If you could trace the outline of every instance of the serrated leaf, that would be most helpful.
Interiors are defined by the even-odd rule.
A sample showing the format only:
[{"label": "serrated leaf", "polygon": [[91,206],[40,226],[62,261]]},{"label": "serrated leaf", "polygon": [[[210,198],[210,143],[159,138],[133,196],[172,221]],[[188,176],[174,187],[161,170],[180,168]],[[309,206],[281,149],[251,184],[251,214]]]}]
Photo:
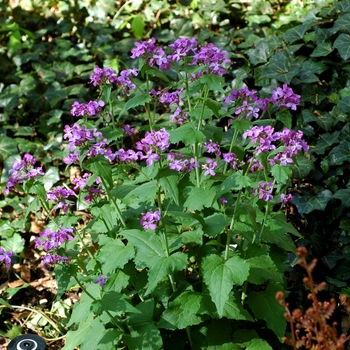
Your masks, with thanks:
[{"label": "serrated leaf", "polygon": [[250,178],[247,176],[243,175],[241,171],[238,171],[231,175],[225,179],[223,183],[221,184],[217,193],[214,198],[214,202],[215,201],[223,196],[223,195],[228,193],[232,191],[232,190],[236,190],[236,191],[249,186],[251,182]]},{"label": "serrated leaf", "polygon": [[205,226],[203,227],[203,231],[205,235],[211,237],[215,237],[219,234],[223,232],[224,229],[229,223],[226,218],[222,213],[215,213],[212,215],[208,216],[204,219],[205,223]]},{"label": "serrated leaf", "polygon": [[188,189],[187,194],[186,193],[187,198],[184,204],[184,207],[191,211],[194,210],[200,210],[204,207],[211,207],[212,204],[214,200],[216,194],[215,190],[214,192],[210,187],[203,188],[199,187],[192,187]]},{"label": "serrated leaf", "polygon": [[[347,60],[350,56],[350,35],[348,34],[343,34],[345,33],[341,34],[340,34],[336,40],[334,41],[333,45],[338,51],[341,57],[345,60]],[[349,28],[350,22],[350,21],[349,19],[347,22],[348,29]],[[350,19],[350,14],[347,15]]]},{"label": "serrated leaf", "polygon": [[270,280],[282,283],[283,281],[283,275],[279,271],[273,260],[267,255],[262,255],[250,258],[247,260],[250,266],[250,271],[248,281],[254,284],[261,284],[265,283]]},{"label": "serrated leaf", "polygon": [[[96,259],[101,263],[102,267],[102,271],[104,275],[108,275],[114,271],[119,268],[123,268],[126,263],[131,259],[132,259],[134,255],[134,250],[132,246],[126,245],[119,239],[109,239],[109,241],[102,246],[98,252]],[[113,259],[110,258],[113,257]]]},{"label": "serrated leaf", "polygon": [[75,331],[69,331],[66,335],[66,340],[65,345],[62,350],[74,350],[77,346],[81,345],[86,338],[90,336],[91,328],[91,323],[93,320],[93,314],[90,314],[89,316],[84,319],[80,320],[78,329]]},{"label": "serrated leaf", "polygon": [[190,291],[181,293],[177,298],[170,302],[167,309],[163,313],[158,325],[159,328],[172,329],[170,330],[182,329],[187,328],[185,327],[196,325],[204,321],[209,316],[205,315],[200,315],[203,311],[203,306],[207,306],[206,310],[211,307],[212,311],[216,311],[210,299],[207,300],[206,296],[200,293]]},{"label": "serrated leaf", "polygon": [[291,169],[287,166],[285,166],[278,164],[272,165],[271,172],[278,184],[285,184],[289,178],[291,173]]},{"label": "serrated leaf", "polygon": [[318,191],[316,194],[311,193],[311,191],[305,191],[301,194],[295,193],[293,196],[293,204],[295,204],[298,210],[301,215],[310,213],[314,210],[319,210],[324,211],[328,202],[332,199],[333,196],[331,191],[327,190]]},{"label": "serrated leaf", "polygon": [[223,85],[224,81],[223,77],[219,76],[215,74],[204,74],[206,75],[202,75],[199,80],[200,82],[207,85],[210,91],[211,90],[220,92],[224,92],[222,85]]},{"label": "serrated leaf", "polygon": [[194,144],[198,142],[201,143],[205,140],[205,136],[201,131],[194,129],[192,125],[189,123],[187,123],[174,130],[169,131],[170,135],[170,139],[171,143],[175,144],[181,141],[185,143],[185,145],[190,145]]},{"label": "serrated leaf", "polygon": [[249,264],[238,256],[235,256],[225,261],[220,257],[216,255],[210,255],[202,259],[201,269],[203,273],[203,279],[208,288],[211,297],[217,308],[219,316],[222,317],[225,305],[229,298],[229,294],[234,284],[241,285],[245,282],[249,274]]},{"label": "serrated leaf", "polygon": [[126,199],[132,197],[137,197],[141,199],[153,199],[156,195],[158,191],[158,187],[156,183],[151,181],[143,184],[130,191],[124,198]]},{"label": "serrated leaf", "polygon": [[258,292],[252,292],[248,295],[247,299],[247,303],[252,310],[256,318],[265,320],[268,328],[274,331],[274,332],[280,339],[284,336],[286,328],[286,321],[284,317],[285,310],[278,304],[275,297],[277,292],[285,289],[278,284],[270,283],[264,291]]},{"label": "serrated leaf", "polygon": [[238,320],[242,320],[253,321],[253,319],[249,313],[244,309],[241,302],[238,297],[238,295],[234,296],[231,292],[229,298],[225,304],[223,311],[223,317],[225,317],[229,319]]}]

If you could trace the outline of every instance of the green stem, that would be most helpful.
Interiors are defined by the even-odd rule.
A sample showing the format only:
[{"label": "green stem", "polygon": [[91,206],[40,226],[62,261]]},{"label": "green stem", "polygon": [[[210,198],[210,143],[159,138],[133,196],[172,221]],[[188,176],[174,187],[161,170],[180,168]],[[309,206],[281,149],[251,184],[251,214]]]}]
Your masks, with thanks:
[{"label": "green stem", "polygon": [[235,223],[238,210],[238,205],[239,205],[242,192],[242,189],[240,189],[238,193],[238,194],[235,205],[234,213],[230,224],[229,229],[227,232],[227,238],[226,242],[225,251],[224,257],[225,261],[228,260],[230,244],[231,243],[231,239]]},{"label": "green stem", "polygon": [[43,208],[48,216],[52,222],[56,224],[57,228],[58,226],[58,225],[55,220],[51,215],[50,211],[47,206],[46,202],[42,200],[42,197],[41,199],[39,195],[39,199],[41,203]]},{"label": "green stem", "polygon": [[186,331],[190,345],[190,346],[192,350],[194,345],[193,343],[191,334],[191,330],[189,326],[187,326],[186,329]]},{"label": "green stem", "polygon": [[[87,291],[87,290],[81,283],[76,275],[73,276],[80,287],[92,300],[97,301],[98,301],[92,294]],[[124,329],[119,325],[113,316],[108,310],[103,310],[107,313],[111,320],[118,329],[123,333],[124,333]]]},{"label": "green stem", "polygon": [[[194,145],[194,154],[195,162],[198,163],[199,161],[199,145],[200,144],[196,143]],[[195,167],[195,171],[196,177],[197,187],[200,187],[200,169],[199,167]]]},{"label": "green stem", "polygon": [[186,77],[185,81],[186,93],[187,97],[188,109],[190,113],[191,111],[191,99],[189,91],[188,77],[188,73],[186,71]]},{"label": "green stem", "polygon": [[209,91],[209,90],[206,84],[204,87],[204,91],[203,93],[204,97],[203,98],[203,102],[200,116],[197,128],[197,130],[200,130],[202,126],[203,116],[204,116],[205,104],[208,97]]},{"label": "green stem", "polygon": [[116,210],[120,220],[124,228],[126,228],[126,225],[124,220],[123,220],[121,212],[118,206],[114,197],[112,196],[110,191],[104,179],[101,176],[101,180],[106,191],[107,196],[110,201],[111,201]]},{"label": "green stem", "polygon": [[[158,209],[160,213],[161,221],[162,225],[162,229],[163,237],[165,245],[165,251],[166,257],[169,257],[170,256],[168,240],[166,230],[166,225],[162,208],[161,191],[160,187],[159,187],[157,196],[158,204]],[[168,277],[171,284],[172,290],[174,293],[175,289],[175,284],[174,279],[172,274],[168,274]]]},{"label": "green stem", "polygon": [[86,245],[84,241],[83,242],[83,238],[80,235],[79,231],[77,230],[76,230],[79,241],[80,241],[85,249],[92,260],[96,260],[95,259],[93,255]]},{"label": "green stem", "polygon": [[114,130],[116,130],[115,116],[114,116],[112,103],[110,99],[109,101],[109,107],[112,120],[113,131]]}]

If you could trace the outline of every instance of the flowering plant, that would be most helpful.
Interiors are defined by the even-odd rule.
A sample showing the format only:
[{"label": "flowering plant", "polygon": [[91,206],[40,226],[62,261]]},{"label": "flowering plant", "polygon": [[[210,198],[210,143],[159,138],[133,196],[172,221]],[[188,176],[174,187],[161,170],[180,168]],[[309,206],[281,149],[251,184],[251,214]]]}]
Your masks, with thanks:
[{"label": "flowering plant", "polygon": [[[288,190],[293,167],[297,167],[302,152],[308,150],[301,131],[291,130],[292,113],[300,103],[300,97],[285,84],[264,97],[246,87],[233,89],[225,83],[224,75],[229,73],[230,58],[227,52],[212,44],[198,45],[196,39],[179,38],[166,49],[156,45],[155,39],[136,43],[131,57],[138,60],[138,66],[118,73],[110,68],[95,67],[89,82],[100,91],[97,101],[73,104],[71,114],[78,119],[72,126],[66,125],[64,129],[65,148],[63,158],[64,164],[81,168],[77,175],[46,191],[40,180],[43,170],[35,167],[36,160],[28,154],[14,164],[5,192],[9,195],[16,186],[23,186],[24,190],[36,198],[47,218],[47,226],[40,234],[34,245],[43,251],[43,264],[49,268],[54,265],[60,295],[74,285],[79,285],[84,292],[72,312],[64,349],[110,349],[122,344],[132,349],[152,349],[169,348],[174,341],[183,349],[186,343],[193,347],[208,347],[227,344],[238,349],[254,346],[268,350],[273,339],[264,336],[260,330],[269,329],[280,341],[284,335],[286,325],[283,308],[275,301],[275,293],[284,287],[283,266],[287,252],[296,250],[291,235],[300,236],[293,225],[287,222],[284,212],[292,200],[292,194]],[[11,253],[2,251],[0,257],[7,265]]]}]

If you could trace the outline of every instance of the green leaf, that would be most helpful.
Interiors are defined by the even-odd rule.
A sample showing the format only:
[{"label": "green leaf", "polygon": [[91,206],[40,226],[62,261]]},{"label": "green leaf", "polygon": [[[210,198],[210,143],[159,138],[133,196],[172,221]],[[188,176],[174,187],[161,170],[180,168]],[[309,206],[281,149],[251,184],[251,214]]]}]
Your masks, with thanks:
[{"label": "green leaf", "polygon": [[90,221],[88,228],[90,227],[98,231],[98,233],[104,233],[112,230],[116,227],[119,220],[117,213],[114,207],[109,202],[105,201],[101,201],[91,206],[91,214],[95,217],[95,221]]},{"label": "green leaf", "polygon": [[127,111],[132,108],[140,106],[144,106],[146,103],[150,102],[151,99],[150,95],[142,94],[144,93],[141,93],[137,94],[129,100],[126,103],[122,110],[120,111],[119,116],[120,117]]},{"label": "green leaf", "polygon": [[288,30],[287,31],[284,36],[283,39],[289,42],[289,44],[290,44],[296,41],[303,39],[303,37],[306,31],[310,28],[310,24],[306,23],[292,28]]},{"label": "green leaf", "polygon": [[[342,31],[349,32],[350,18],[350,14],[344,14],[346,15],[339,16],[339,17],[334,23],[332,30],[332,34],[339,32],[337,31]],[[340,34],[338,37],[340,36],[344,34]]]},{"label": "green leaf", "polygon": [[328,158],[330,162],[330,165],[340,165],[344,163],[345,162],[349,162],[350,160],[350,141],[343,141],[337,146],[333,148],[329,154]]},{"label": "green leaf", "polygon": [[206,75],[202,75],[199,80],[200,82],[207,85],[210,91],[211,90],[220,92],[224,92],[224,91],[222,86],[224,82],[224,78],[220,76],[213,74],[204,74]]},{"label": "green leaf", "polygon": [[134,314],[129,317],[127,321],[131,331],[129,336],[124,335],[123,339],[126,344],[130,349],[151,350],[156,350],[161,348],[163,344],[162,338],[160,333],[158,329],[154,324],[153,315],[155,307],[153,300],[149,300],[140,304],[135,307],[140,311],[140,314]]},{"label": "green leaf", "polygon": [[132,197],[137,197],[141,199],[154,199],[158,191],[158,187],[156,183],[151,181],[143,184],[131,191],[124,197],[126,199]]},{"label": "green leaf", "polygon": [[350,113],[350,96],[347,96],[338,101],[337,105],[340,113]]},{"label": "green leaf", "polygon": [[158,325],[159,328],[163,328],[173,330],[179,329],[183,329],[189,326],[197,325],[209,317],[206,315],[201,315],[205,310],[207,314],[209,310],[216,311],[210,299],[206,296],[201,293],[190,291],[189,292],[185,291],[180,294],[177,298],[170,302],[167,308],[163,313]]},{"label": "green leaf", "polygon": [[234,295],[230,292],[229,298],[224,305],[223,316],[229,319],[238,320],[242,320],[253,321],[253,319],[249,313],[243,308],[242,304],[238,295]]},{"label": "green leaf", "polygon": [[350,12],[350,1],[340,1],[339,3],[335,3],[335,7],[341,11],[341,13],[346,13]]},{"label": "green leaf", "polygon": [[91,336],[91,323],[93,320],[93,315],[92,312],[89,316],[84,319],[81,319],[79,323],[78,322],[79,328],[75,331],[69,331],[66,335],[66,340],[65,345],[62,350],[73,350],[78,346],[82,344],[85,339]]},{"label": "green leaf", "polygon": [[131,24],[131,28],[136,39],[140,39],[143,37],[145,25],[144,18],[142,15],[136,15],[138,16],[134,16],[134,17]]},{"label": "green leaf", "polygon": [[216,193],[216,192],[211,189],[211,187],[201,188],[203,187],[189,187],[191,188],[186,188],[186,194],[187,198],[184,204],[185,209],[186,207],[188,211],[196,210],[200,210],[204,207],[208,207],[207,208],[211,207],[215,197]]},{"label": "green leaf", "polygon": [[257,318],[265,320],[268,328],[274,331],[277,337],[281,338],[284,336],[286,328],[286,321],[284,317],[285,310],[278,304],[275,297],[276,293],[284,289],[281,285],[272,283],[267,286],[267,287],[264,291],[256,292],[250,292],[247,298],[247,303],[250,307]]},{"label": "green leaf", "polygon": [[179,199],[178,180],[179,182],[178,174],[176,171],[166,168],[168,169],[160,169],[158,173],[156,178],[161,186],[163,190],[166,194],[169,194],[171,198],[172,198],[176,205],[179,205]]},{"label": "green leaf", "polygon": [[332,43],[328,42],[322,42],[318,44],[314,50],[310,55],[310,57],[325,57],[333,51]]},{"label": "green leaf", "polygon": [[13,139],[9,137],[2,135],[1,134],[0,141],[0,160],[2,161],[7,159],[9,157],[18,154],[17,142]]},{"label": "green leaf", "polygon": [[259,284],[263,284],[270,280],[281,283],[283,282],[283,275],[279,271],[273,260],[267,255],[259,255],[261,256],[252,257],[247,260],[250,266],[250,271],[248,281],[251,283],[259,285]]},{"label": "green leaf", "polygon": [[[343,34],[345,33],[341,34],[340,34],[336,40],[335,40],[333,45],[338,51],[341,57],[345,60],[347,60],[350,56],[350,35],[348,34]],[[350,22],[349,20],[347,26],[347,28],[349,28]],[[350,18],[350,14],[346,15]]]},{"label": "green leaf", "polygon": [[107,183],[108,187],[107,189],[112,189],[113,187],[112,171],[110,163],[106,158],[101,155],[99,155],[91,159],[87,160],[86,165],[89,170],[100,177],[101,179],[103,184]]},{"label": "green leaf", "polygon": [[306,177],[310,172],[312,169],[313,171],[315,167],[313,161],[309,159],[304,156],[302,156],[295,159],[295,164],[291,166],[292,174],[293,178],[297,179],[301,179]]},{"label": "green leaf", "polygon": [[266,63],[273,52],[268,44],[264,39],[257,44],[255,48],[251,49],[250,49],[246,52],[249,58],[249,60],[253,65],[257,65],[261,63]]},{"label": "green leaf", "polygon": [[59,176],[58,168],[56,167],[48,167],[47,171],[46,171],[44,176],[41,179],[41,180],[44,184],[45,191],[46,190],[48,190],[52,188],[53,184],[54,184],[59,181],[60,177]]},{"label": "green leaf", "polygon": [[291,170],[288,166],[284,166],[280,164],[276,164],[271,167],[271,172],[278,184],[285,184],[288,180],[290,176],[291,172]]},{"label": "green leaf", "polygon": [[201,269],[203,273],[203,279],[208,288],[211,297],[217,308],[219,316],[222,317],[225,305],[229,298],[229,294],[234,284],[241,285],[247,280],[249,273],[249,264],[238,256],[235,256],[225,261],[220,257],[216,255],[210,255],[202,259]]},{"label": "green leaf", "polygon": [[185,269],[188,262],[186,253],[177,252],[167,257],[165,256],[161,257],[154,261],[148,273],[149,278],[149,282],[147,291],[146,295],[152,292],[160,281],[165,277],[177,271],[181,271]]},{"label": "green leaf", "polygon": [[229,223],[226,218],[222,213],[213,213],[215,214],[206,217],[205,220],[205,226],[203,227],[203,231],[206,236],[214,238],[215,237],[219,234],[222,233],[224,229]]},{"label": "green leaf", "polygon": [[7,251],[11,251],[15,253],[20,253],[23,251],[25,243],[24,239],[18,233],[14,233],[13,236],[5,240],[2,240],[1,243],[2,247]]},{"label": "green leaf", "polygon": [[245,345],[247,346],[246,349],[247,350],[273,350],[271,346],[268,344],[266,340],[260,338],[255,338]]},{"label": "green leaf", "polygon": [[340,132],[338,130],[337,132],[322,134],[321,133],[320,138],[318,141],[314,150],[316,154],[320,155],[324,154],[327,149],[331,147],[340,142],[339,136]]},{"label": "green leaf", "polygon": [[324,211],[328,202],[332,199],[333,196],[331,191],[327,190],[318,191],[315,195],[310,191],[305,190],[302,194],[296,193],[293,196],[293,204],[295,204],[298,210],[301,215],[310,213],[314,210],[319,210]]},{"label": "green leaf", "polygon": [[[119,239],[112,239],[108,238],[108,241],[103,243],[105,244],[99,249],[96,259],[100,262],[102,267],[102,271],[104,275],[108,275],[114,271],[119,268],[123,268],[128,261],[133,258],[134,254],[134,249],[130,246],[125,244]],[[113,259],[110,258],[113,257]]]},{"label": "green leaf", "polygon": [[194,127],[189,123],[187,123],[174,130],[169,131],[170,135],[170,139],[171,143],[175,144],[181,141],[185,143],[185,145],[190,145],[194,144],[198,142],[201,143],[205,140],[205,136],[201,131],[194,129]]},{"label": "green leaf", "polygon": [[346,189],[341,189],[334,193],[334,198],[340,199],[344,207],[350,207],[350,189],[348,188]]}]

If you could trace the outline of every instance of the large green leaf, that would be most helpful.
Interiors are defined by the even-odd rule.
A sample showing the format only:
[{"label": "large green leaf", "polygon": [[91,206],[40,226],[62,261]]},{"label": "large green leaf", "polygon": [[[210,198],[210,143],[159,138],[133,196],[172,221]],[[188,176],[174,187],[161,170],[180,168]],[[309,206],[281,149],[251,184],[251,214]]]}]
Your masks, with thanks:
[{"label": "large green leaf", "polygon": [[1,135],[0,140],[0,159],[1,161],[5,160],[9,157],[17,154],[18,152],[17,146],[17,142],[13,139],[7,136]]},{"label": "large green leaf", "polygon": [[143,106],[151,100],[151,99],[150,95],[149,95],[141,93],[137,94],[126,102],[126,103],[122,110],[120,111],[119,116],[120,117],[121,116],[127,111],[132,108],[140,106]]},{"label": "large green leaf", "polygon": [[340,165],[344,163],[345,162],[350,162],[350,141],[343,141],[337,146],[332,149],[328,156],[330,163],[330,165]]},{"label": "large green leaf", "polygon": [[113,186],[112,172],[110,162],[104,157],[100,155],[98,155],[98,156],[88,160],[86,164],[89,170],[100,177],[103,183],[105,183],[108,185],[108,189],[111,189]]},{"label": "large green leaf", "polygon": [[307,214],[315,210],[321,210],[321,211],[325,210],[327,203],[331,200],[333,196],[331,191],[325,190],[319,191],[315,194],[310,191],[305,190],[302,194],[296,193],[293,196],[293,204],[295,204],[300,214]]},{"label": "large green leaf", "polygon": [[203,277],[204,281],[207,286],[212,299],[216,306],[219,316],[222,317],[223,315],[225,305],[229,298],[229,293],[233,285],[242,285],[247,280],[249,273],[249,264],[244,260],[237,256],[231,258],[226,261],[217,255],[210,255],[202,259],[201,269],[203,273]]},{"label": "large green leaf", "polygon": [[332,31],[333,34],[339,31],[344,31],[349,33],[350,32],[349,28],[350,22],[350,14],[348,13],[343,15],[342,15],[335,21],[333,26]]},{"label": "large green leaf", "polygon": [[211,207],[215,197],[216,193],[211,187],[201,188],[203,187],[191,187],[187,189],[186,190],[187,198],[184,204],[184,207],[191,211],[192,210],[200,210],[204,207]]},{"label": "large green leaf", "polygon": [[278,304],[275,297],[277,292],[284,290],[283,286],[278,284],[270,283],[264,291],[256,292],[255,291],[250,293],[247,298],[247,302],[257,319],[265,320],[267,325],[280,339],[284,336],[286,328],[286,321],[284,317],[285,310]]},{"label": "large green leaf", "polygon": [[290,43],[292,43],[298,40],[304,39],[303,38],[303,37],[306,31],[310,28],[310,24],[306,23],[292,28],[288,30],[285,34],[283,38]]},{"label": "large green leaf", "polygon": [[218,234],[223,233],[224,228],[229,224],[229,223],[226,217],[221,213],[215,213],[212,215],[208,216],[204,219],[205,221],[205,226],[203,227],[203,231],[206,236],[212,237],[216,237]]},{"label": "large green leaf", "polygon": [[[347,60],[350,56],[350,35],[348,34],[343,34],[345,33],[341,34],[340,34],[336,40],[335,40],[333,45],[338,51],[341,57],[345,60]],[[347,24],[348,27],[346,28],[349,28],[350,22],[349,20]],[[350,14],[346,15],[350,18]]]},{"label": "large green leaf", "polygon": [[334,198],[340,199],[344,207],[350,207],[350,189],[348,188],[346,189],[341,189],[334,193]]},{"label": "large green leaf", "polygon": [[[204,141],[205,140],[205,136],[201,131],[197,130],[189,123],[187,123],[174,130],[169,130],[170,136],[170,141],[175,144],[181,141],[185,143],[185,145],[190,145],[194,144],[198,142],[200,143]],[[212,113],[210,109],[210,114]]]},{"label": "large green leaf", "polygon": [[161,186],[164,192],[172,198],[176,205],[179,205],[179,196],[178,183],[179,179],[178,174],[176,171],[169,169],[160,169],[158,173],[156,178]]}]

